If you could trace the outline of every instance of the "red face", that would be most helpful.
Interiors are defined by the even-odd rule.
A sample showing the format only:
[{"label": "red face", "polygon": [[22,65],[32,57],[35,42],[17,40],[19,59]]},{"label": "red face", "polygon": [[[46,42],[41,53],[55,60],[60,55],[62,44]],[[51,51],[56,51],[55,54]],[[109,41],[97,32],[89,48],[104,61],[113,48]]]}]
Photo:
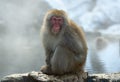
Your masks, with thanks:
[{"label": "red face", "polygon": [[56,34],[57,33],[61,30],[62,27],[61,27],[63,23],[63,18],[61,17],[54,16],[50,18],[52,19],[50,21],[52,25],[52,32]]}]

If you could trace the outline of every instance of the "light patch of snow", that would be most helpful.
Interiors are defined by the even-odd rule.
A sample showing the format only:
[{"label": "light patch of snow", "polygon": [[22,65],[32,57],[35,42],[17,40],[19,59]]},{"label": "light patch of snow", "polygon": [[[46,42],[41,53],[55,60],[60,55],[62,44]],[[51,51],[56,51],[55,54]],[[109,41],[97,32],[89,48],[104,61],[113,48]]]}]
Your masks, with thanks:
[{"label": "light patch of snow", "polygon": [[119,39],[120,39],[120,24],[116,24],[109,27],[109,28],[105,30],[101,30],[99,31],[102,35],[107,36],[111,35],[109,36],[114,37],[115,37]]},{"label": "light patch of snow", "polygon": [[85,31],[88,31],[93,32],[97,30],[95,29],[99,29],[110,28],[108,27],[117,23],[120,23],[120,0],[114,0],[116,1],[112,0],[82,0],[78,1],[62,0],[56,0],[50,1],[52,0],[45,0],[48,2],[55,8],[60,8],[64,10],[65,9],[69,14],[71,18],[77,21],[77,23],[83,27]]}]

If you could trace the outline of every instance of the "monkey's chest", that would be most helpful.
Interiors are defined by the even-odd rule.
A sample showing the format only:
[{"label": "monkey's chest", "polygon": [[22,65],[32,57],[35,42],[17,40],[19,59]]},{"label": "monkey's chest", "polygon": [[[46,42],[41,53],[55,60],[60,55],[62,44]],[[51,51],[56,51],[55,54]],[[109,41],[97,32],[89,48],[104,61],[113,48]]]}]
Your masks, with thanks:
[{"label": "monkey's chest", "polygon": [[59,39],[57,39],[53,37],[52,37],[50,38],[48,39],[50,40],[46,40],[46,43],[48,47],[54,51],[56,47],[59,43],[60,42]]}]

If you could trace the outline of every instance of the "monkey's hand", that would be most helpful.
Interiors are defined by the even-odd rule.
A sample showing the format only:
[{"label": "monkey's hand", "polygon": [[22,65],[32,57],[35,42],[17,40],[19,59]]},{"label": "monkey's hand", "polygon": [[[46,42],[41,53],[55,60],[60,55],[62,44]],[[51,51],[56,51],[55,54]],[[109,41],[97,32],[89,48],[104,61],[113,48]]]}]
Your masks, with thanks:
[{"label": "monkey's hand", "polygon": [[83,64],[84,63],[86,59],[86,55],[82,54],[78,54],[76,55],[75,56],[75,60],[80,63]]},{"label": "monkey's hand", "polygon": [[50,75],[51,73],[52,75],[51,68],[49,66],[45,65],[46,66],[42,66],[40,70],[42,73]]}]

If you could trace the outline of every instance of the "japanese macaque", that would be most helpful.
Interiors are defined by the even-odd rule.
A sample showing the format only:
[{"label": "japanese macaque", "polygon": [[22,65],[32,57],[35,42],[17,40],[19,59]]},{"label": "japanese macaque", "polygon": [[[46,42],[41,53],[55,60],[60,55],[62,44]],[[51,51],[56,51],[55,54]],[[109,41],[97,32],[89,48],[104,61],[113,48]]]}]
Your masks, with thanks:
[{"label": "japanese macaque", "polygon": [[95,40],[95,47],[97,51],[99,51],[105,49],[107,47],[108,43],[107,39],[106,39],[103,37],[97,37]]},{"label": "japanese macaque", "polygon": [[42,67],[41,66],[41,71],[46,74],[60,75],[72,73],[79,73],[84,71],[84,66],[86,61],[87,51],[87,47],[85,37],[83,32],[81,28],[76,25],[72,20],[68,18],[67,14],[62,10],[53,9],[53,10],[48,11],[45,16],[41,30],[41,33],[43,45],[45,49],[46,59],[46,65]]}]

